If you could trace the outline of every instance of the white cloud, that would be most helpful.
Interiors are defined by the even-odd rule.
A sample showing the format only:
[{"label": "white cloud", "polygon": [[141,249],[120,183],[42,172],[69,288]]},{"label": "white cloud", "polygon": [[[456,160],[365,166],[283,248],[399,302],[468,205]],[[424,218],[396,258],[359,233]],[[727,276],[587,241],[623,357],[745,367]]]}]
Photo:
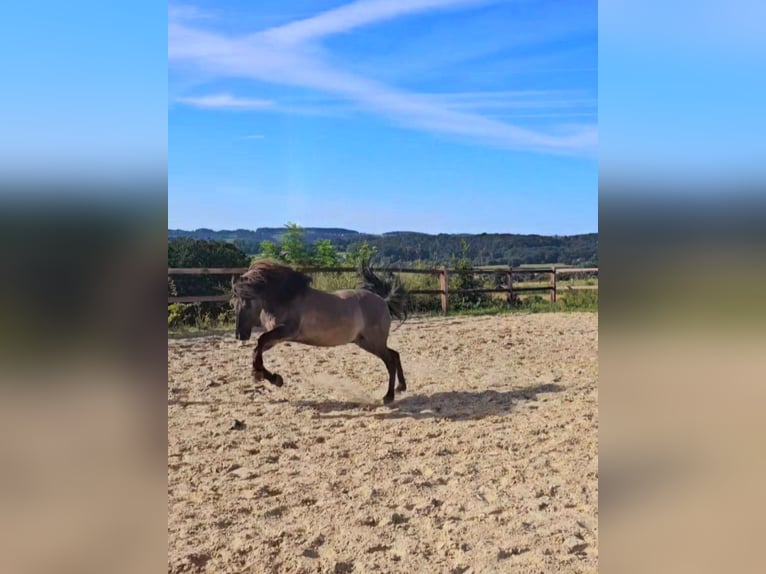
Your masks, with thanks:
[{"label": "white cloud", "polygon": [[191,5],[177,4],[168,4],[168,14],[169,20],[204,20],[211,19],[215,16],[210,12]]},{"label": "white cloud", "polygon": [[581,109],[590,109],[595,111],[597,99],[583,91],[573,90],[519,90],[515,91],[454,92],[450,93],[431,94],[441,103],[451,109],[468,109],[472,110],[487,109],[545,109],[550,110]]},{"label": "white cloud", "polygon": [[[169,27],[169,62],[224,78],[251,79],[269,83],[315,90],[346,101],[363,110],[377,114],[400,126],[446,135],[506,148],[554,153],[594,155],[598,138],[596,124],[557,130],[547,133],[517,126],[479,113],[483,107],[494,107],[497,98],[478,101],[475,94],[463,100],[436,95],[420,94],[400,90],[365,77],[334,68],[322,48],[306,41],[406,14],[458,7],[476,3],[470,0],[412,0],[408,2],[372,0],[356,2],[283,26],[245,36],[229,36],[200,29],[172,20]],[[270,102],[237,98],[228,94],[198,98],[180,98],[183,103],[209,108],[285,110]],[[505,92],[507,108],[511,100]]]},{"label": "white cloud", "polygon": [[257,110],[261,110],[272,106],[273,102],[267,100],[244,98],[240,98],[227,94],[214,94],[210,95],[193,97],[180,97],[175,101],[198,108],[209,109]]},{"label": "white cloud", "polygon": [[265,136],[261,134],[250,134],[252,135],[247,135],[242,137],[242,139],[249,140],[260,140],[265,139]]},{"label": "white cloud", "polygon": [[321,13],[315,16],[270,29],[263,34],[266,38],[280,42],[299,43],[318,39],[328,35],[347,32],[359,27],[413,14],[459,8],[471,5],[495,3],[499,0],[448,0],[359,0]]}]

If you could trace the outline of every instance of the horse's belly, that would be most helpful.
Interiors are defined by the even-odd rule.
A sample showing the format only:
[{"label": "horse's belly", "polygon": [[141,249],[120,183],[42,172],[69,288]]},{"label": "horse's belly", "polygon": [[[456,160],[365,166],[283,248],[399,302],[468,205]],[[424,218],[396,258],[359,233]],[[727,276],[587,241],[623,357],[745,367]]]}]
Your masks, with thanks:
[{"label": "horse's belly", "polygon": [[327,330],[302,334],[299,338],[299,342],[310,345],[328,347],[337,346],[349,343],[355,340],[357,335],[356,331],[351,331],[347,330]]},{"label": "horse's belly", "polygon": [[298,337],[298,341],[309,345],[331,347],[345,344],[355,341],[361,329],[361,317],[358,312],[343,314],[338,314],[334,316],[328,316],[324,314],[309,315],[303,318]]}]

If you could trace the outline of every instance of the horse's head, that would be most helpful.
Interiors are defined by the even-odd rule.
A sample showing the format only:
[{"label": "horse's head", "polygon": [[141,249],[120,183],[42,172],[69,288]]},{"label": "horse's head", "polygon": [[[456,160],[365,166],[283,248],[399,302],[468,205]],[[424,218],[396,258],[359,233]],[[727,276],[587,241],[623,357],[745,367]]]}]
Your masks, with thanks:
[{"label": "horse's head", "polygon": [[235,335],[236,339],[245,341],[250,339],[254,325],[257,323],[257,316],[260,312],[260,305],[257,305],[253,298],[255,294],[250,286],[242,283],[242,277],[236,280],[232,280],[232,289],[234,294],[234,298],[233,302],[235,314]]},{"label": "horse's head", "polygon": [[261,312],[265,310],[272,314],[281,312],[308,289],[311,282],[311,277],[300,272],[281,262],[266,259],[253,262],[248,271],[238,278],[232,280],[232,288],[235,299],[234,303],[236,318],[236,337],[240,340],[249,340],[254,326],[260,326],[260,320]]},{"label": "horse's head", "polygon": [[254,310],[253,300],[249,299],[244,299],[237,297],[235,303],[235,333],[236,339],[245,341],[250,339],[254,323],[252,315]]}]

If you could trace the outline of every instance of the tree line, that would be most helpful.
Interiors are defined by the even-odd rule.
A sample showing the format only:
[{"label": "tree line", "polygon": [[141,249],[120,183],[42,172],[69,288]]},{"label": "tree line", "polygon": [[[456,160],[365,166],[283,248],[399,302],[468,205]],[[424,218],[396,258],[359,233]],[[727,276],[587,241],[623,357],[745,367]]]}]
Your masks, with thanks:
[{"label": "tree line", "polygon": [[[474,266],[494,265],[557,264],[576,266],[598,266],[598,237],[597,233],[567,236],[521,235],[513,234],[442,234],[434,235],[412,232],[392,232],[379,235],[362,234],[351,230],[331,228],[303,228],[295,224],[288,224],[283,228],[262,228],[255,231],[244,230],[218,231],[203,229],[193,231],[169,230],[169,239],[182,238],[209,239],[229,242],[250,256],[266,253],[276,255],[276,251],[288,251],[288,256],[304,262],[313,257],[317,264],[323,265],[354,258],[360,250],[374,250],[379,264],[408,266],[418,263],[434,266],[448,265],[454,256],[465,254]],[[297,247],[296,241],[303,244],[304,251]]]}]

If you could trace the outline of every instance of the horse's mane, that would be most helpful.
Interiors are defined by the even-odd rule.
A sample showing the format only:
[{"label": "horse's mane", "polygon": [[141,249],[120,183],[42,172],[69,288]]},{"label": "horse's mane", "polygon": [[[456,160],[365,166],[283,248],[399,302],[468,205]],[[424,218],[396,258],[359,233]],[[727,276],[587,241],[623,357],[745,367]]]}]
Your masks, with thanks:
[{"label": "horse's mane", "polygon": [[249,268],[234,284],[234,294],[243,299],[259,299],[267,306],[283,305],[288,304],[308,289],[312,279],[306,275],[281,262],[269,259],[255,261]]}]

